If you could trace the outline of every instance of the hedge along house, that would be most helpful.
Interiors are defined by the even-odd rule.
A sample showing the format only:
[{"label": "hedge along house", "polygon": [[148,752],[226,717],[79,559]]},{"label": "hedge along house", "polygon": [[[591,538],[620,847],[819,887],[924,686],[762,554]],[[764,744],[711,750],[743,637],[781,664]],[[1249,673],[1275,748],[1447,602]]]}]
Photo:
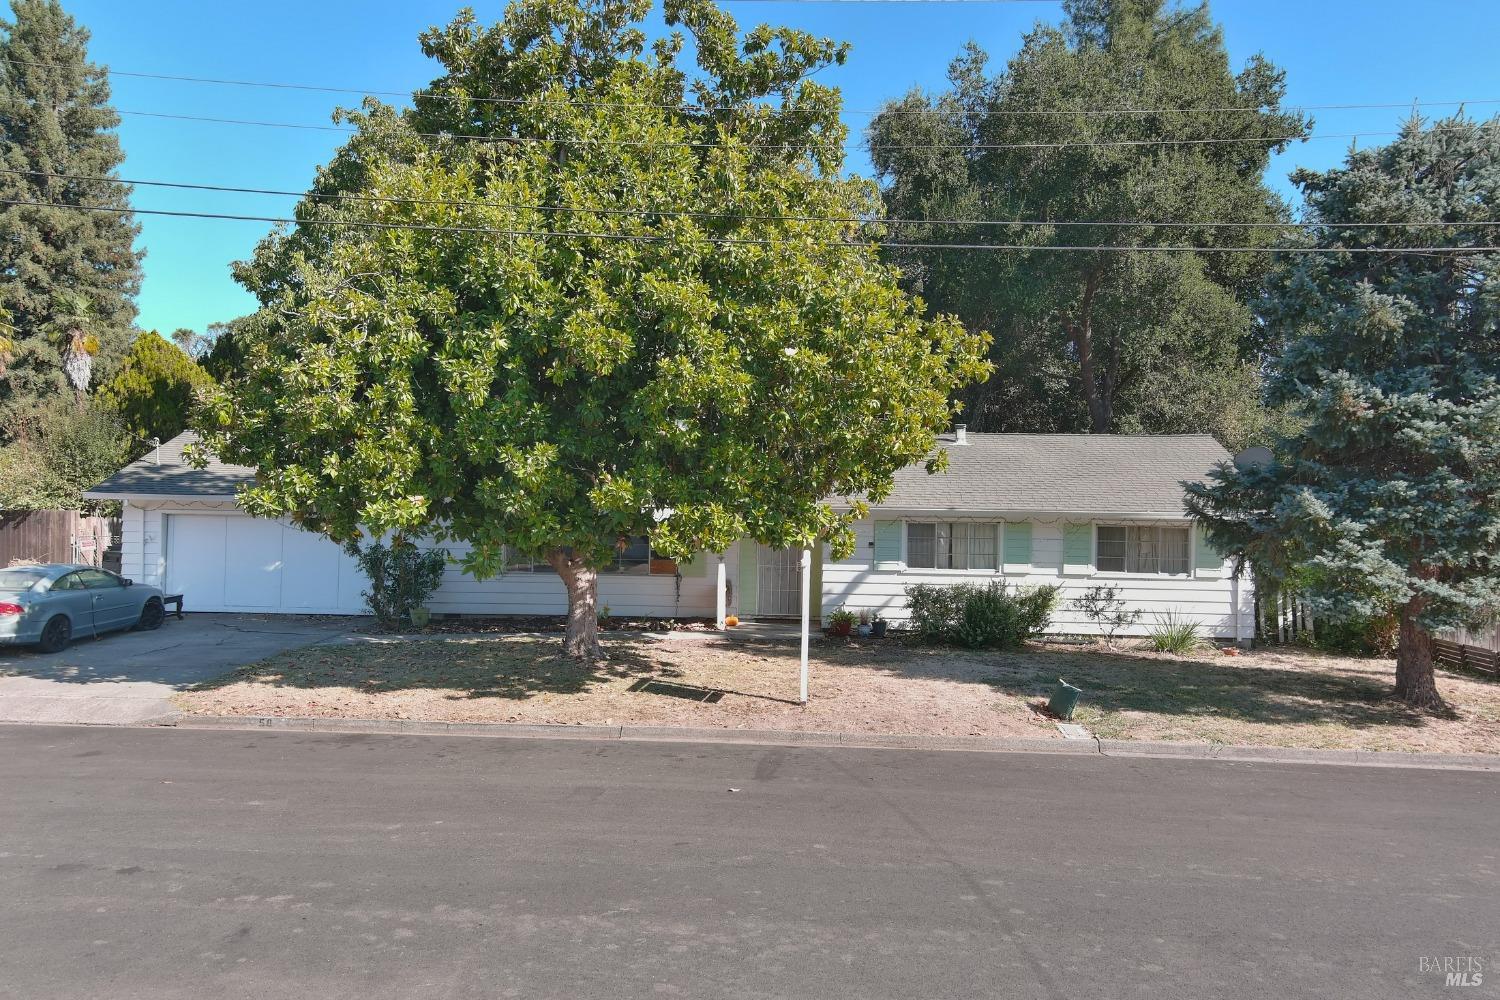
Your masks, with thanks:
[{"label": "hedge along house", "polygon": [[[1110,584],[1143,615],[1131,632],[1145,632],[1155,613],[1175,612],[1198,622],[1202,634],[1231,639],[1248,636],[1252,618],[1250,584],[1206,545],[1182,512],[1182,481],[1201,479],[1229,454],[1209,436],[959,434],[940,440],[950,457],[947,471],[929,476],[920,465],[901,470],[891,496],[856,525],[857,549],[847,560],[832,561],[826,546],[811,559],[812,619],[841,607],[878,612],[895,623],[906,619],[906,585],[986,581],[1062,584],[1062,596],[1052,629],[1063,634],[1097,631],[1071,608],[1071,601],[1093,585]],[[364,579],[355,561],[333,542],[284,522],[253,518],[237,507],[235,491],[253,481],[253,469],[219,463],[195,470],[181,456],[193,436],[185,433],[129,465],[86,495],[123,502],[122,574],[184,596],[188,611],[364,614]],[[800,551],[771,549],[744,539],[720,557],[705,554],[683,564],[659,556],[644,538],[634,539],[599,578],[599,601],[615,615],[631,617],[800,617]],[[502,576],[478,581],[451,562],[429,607],[437,615],[559,615],[567,610],[563,585],[549,566],[517,558]],[[447,544],[451,555],[462,557],[462,545]]]}]

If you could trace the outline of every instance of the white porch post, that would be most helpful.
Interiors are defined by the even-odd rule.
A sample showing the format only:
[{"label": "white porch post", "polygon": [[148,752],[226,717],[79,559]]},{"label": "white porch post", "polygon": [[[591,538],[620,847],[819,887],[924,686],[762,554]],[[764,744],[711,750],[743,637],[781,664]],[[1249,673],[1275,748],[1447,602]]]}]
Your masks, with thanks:
[{"label": "white porch post", "polygon": [[801,631],[800,654],[800,702],[805,705],[808,701],[808,671],[809,649],[811,559],[811,550],[803,549],[800,556],[801,578]]},{"label": "white porch post", "polygon": [[724,557],[721,552],[717,557],[716,608],[716,628],[722,630],[726,628],[727,605],[727,573]]}]

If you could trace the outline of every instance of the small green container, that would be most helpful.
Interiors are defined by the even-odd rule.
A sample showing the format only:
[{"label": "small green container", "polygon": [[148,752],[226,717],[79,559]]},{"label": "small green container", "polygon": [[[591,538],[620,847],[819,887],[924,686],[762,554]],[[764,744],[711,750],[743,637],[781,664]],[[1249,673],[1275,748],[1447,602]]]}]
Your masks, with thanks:
[{"label": "small green container", "polygon": [[1070,685],[1060,677],[1048,704],[1048,711],[1056,717],[1065,721],[1071,721],[1082,692],[1080,688]]}]

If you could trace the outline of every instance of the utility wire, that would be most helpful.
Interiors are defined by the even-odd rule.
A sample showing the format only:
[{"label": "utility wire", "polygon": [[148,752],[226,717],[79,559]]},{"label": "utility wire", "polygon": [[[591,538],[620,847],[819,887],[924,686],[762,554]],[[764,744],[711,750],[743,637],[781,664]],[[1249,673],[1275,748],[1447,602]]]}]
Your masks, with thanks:
[{"label": "utility wire", "polygon": [[[738,112],[812,113],[827,110],[819,108],[788,108],[767,104],[708,105],[689,103],[610,102],[569,99],[484,97],[424,90],[404,91],[206,77],[108,69],[110,76],[174,82],[363,96],[414,98],[511,105],[674,110],[699,113]],[[1288,114],[1304,111],[1334,110],[1388,110],[1480,104],[1500,104],[1500,98],[1428,100],[1415,99],[1406,102],[1303,104],[1270,111],[1257,107],[1230,106],[1149,108],[1007,109],[985,110],[983,116],[1090,116],[1177,114]],[[943,113],[941,109],[882,109],[839,109],[844,115],[927,114]],[[48,64],[6,55],[13,63],[43,67]]]},{"label": "utility wire", "polygon": [[1478,220],[1461,222],[1429,221],[1335,222],[1297,221],[1276,222],[1105,220],[1050,220],[914,219],[850,216],[775,215],[641,208],[569,206],[506,203],[467,199],[434,199],[340,193],[299,192],[290,190],[57,173],[53,172],[0,168],[0,175],[7,175],[224,193],[303,198],[316,201],[392,204],[618,216],[647,216],[680,218],[856,224],[952,226],[973,227],[1077,227],[1231,229],[1364,229],[1375,228],[1500,227],[1500,221]]},{"label": "utility wire", "polygon": [[[1245,143],[1272,145],[1316,139],[1357,139],[1362,137],[1401,135],[1400,130],[1368,130],[1359,132],[1257,137],[1212,137],[1181,139],[1156,139],[987,144],[983,143],[934,143],[914,145],[876,144],[867,147],[872,150],[962,150],[966,151],[1198,145]],[[491,144],[524,143],[650,147],[717,148],[732,145],[724,142],[699,142],[649,139],[629,140],[527,136],[474,136],[455,133],[408,132],[417,138],[477,142]],[[322,131],[355,134],[359,129],[349,126],[304,124],[118,109],[117,114],[139,117],[261,127]],[[749,141],[739,144],[747,149],[806,150],[810,144],[764,143]],[[1464,127],[1435,127],[1424,131],[1432,133],[1470,131]],[[1472,127],[1482,129],[1491,127],[1485,122]]]},{"label": "utility wire", "polygon": [[[342,227],[367,229],[498,235],[505,236],[574,239],[597,239],[636,242],[674,242],[681,238],[670,234],[640,234],[493,228],[337,219],[313,219],[200,212],[125,208],[0,198],[0,205],[48,208],[127,215],[135,214],[184,218],[263,222],[277,224]],[[866,240],[813,240],[815,244],[827,246],[874,247],[897,249],[1047,252],[1170,252],[1239,253],[1256,252],[1438,255],[1444,253],[1500,253],[1500,247],[1445,246],[1324,248],[1320,247],[1247,247],[1062,245],[990,244],[956,244]],[[794,239],[774,239],[704,236],[684,238],[688,242],[722,245],[776,246],[799,243]]]}]

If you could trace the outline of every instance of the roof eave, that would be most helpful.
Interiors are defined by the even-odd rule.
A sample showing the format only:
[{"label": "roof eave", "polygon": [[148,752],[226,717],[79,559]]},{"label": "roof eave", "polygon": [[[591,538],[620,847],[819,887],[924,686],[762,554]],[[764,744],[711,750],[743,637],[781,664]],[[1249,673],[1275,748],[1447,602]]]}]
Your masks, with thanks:
[{"label": "roof eave", "polygon": [[238,502],[236,494],[215,494],[189,493],[171,494],[154,492],[89,490],[82,493],[84,499],[110,501],[125,501],[140,500],[163,501]]},{"label": "roof eave", "polygon": [[[1043,509],[951,507],[904,505],[872,505],[870,509],[872,515],[879,513],[904,515],[909,514],[941,514],[1026,519],[1057,516],[1068,517],[1105,518],[1155,520],[1167,519],[1176,520],[1191,520],[1190,515],[1181,510],[1171,512],[1144,510],[1110,510],[1099,508],[1049,508]],[[833,503],[834,510],[847,510],[850,506],[846,503]]]}]

